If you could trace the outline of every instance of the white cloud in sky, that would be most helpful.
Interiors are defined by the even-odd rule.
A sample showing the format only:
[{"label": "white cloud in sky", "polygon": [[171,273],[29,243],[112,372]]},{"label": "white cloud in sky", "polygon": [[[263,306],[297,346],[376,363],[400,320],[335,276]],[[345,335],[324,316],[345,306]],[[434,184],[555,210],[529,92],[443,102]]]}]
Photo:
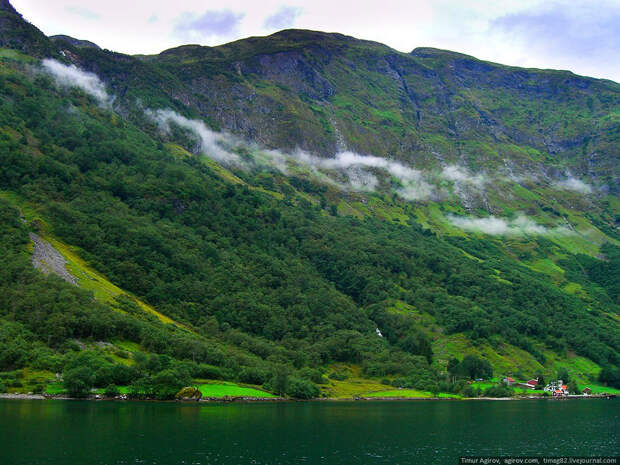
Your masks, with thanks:
[{"label": "white cloud in sky", "polygon": [[270,29],[279,30],[293,27],[298,16],[302,13],[302,9],[298,7],[284,6],[277,11],[272,15],[265,19],[264,26],[266,29]]},{"label": "white cloud in sky", "polygon": [[[104,48],[127,53],[155,53],[183,44],[189,40],[211,46],[239,38],[269,34],[278,28],[292,27],[341,33],[384,43],[402,52],[409,52],[414,48],[427,46],[447,49],[506,64],[531,67],[568,69],[581,74],[620,80],[620,28],[616,27],[620,19],[620,2],[612,0],[591,1],[505,0],[387,0],[380,2],[365,0],[283,0],[264,0],[260,2],[245,0],[210,0],[207,5],[203,0],[178,0],[174,2],[159,0],[107,0],[104,4],[98,0],[83,0],[77,5],[74,0],[56,0],[52,2],[37,0],[12,0],[15,7],[29,20],[49,35],[64,34],[93,41]],[[186,11],[187,34],[180,33],[180,19]],[[207,13],[228,11],[232,15],[219,17]],[[148,21],[155,15],[159,21]]]},{"label": "white cloud in sky", "polygon": [[99,14],[94,11],[90,10],[90,9],[79,6],[67,6],[66,11],[70,13],[81,17],[88,20],[97,20],[101,18]]},{"label": "white cloud in sky", "polygon": [[201,14],[186,12],[181,15],[175,22],[173,34],[177,37],[186,42],[192,42],[203,43],[215,38],[232,38],[238,33],[241,22],[246,14],[235,12],[229,9],[223,9],[221,10],[208,10]]}]

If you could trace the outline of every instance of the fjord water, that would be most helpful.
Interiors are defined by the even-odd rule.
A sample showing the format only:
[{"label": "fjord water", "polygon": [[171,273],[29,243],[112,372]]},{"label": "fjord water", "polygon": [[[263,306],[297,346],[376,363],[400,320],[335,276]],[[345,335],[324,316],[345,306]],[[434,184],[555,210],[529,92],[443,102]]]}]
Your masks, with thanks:
[{"label": "fjord water", "polygon": [[618,432],[620,405],[618,400],[585,400],[553,401],[546,400],[516,401],[311,402],[238,404],[60,401],[28,401],[0,400],[0,462],[4,465],[23,464],[207,464],[456,464],[460,455],[613,455],[618,453]]}]

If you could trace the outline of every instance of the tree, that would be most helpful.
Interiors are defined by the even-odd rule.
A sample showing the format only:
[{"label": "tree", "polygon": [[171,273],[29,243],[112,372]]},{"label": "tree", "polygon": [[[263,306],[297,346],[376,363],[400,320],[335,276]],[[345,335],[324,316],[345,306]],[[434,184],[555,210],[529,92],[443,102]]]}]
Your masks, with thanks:
[{"label": "tree", "polygon": [[557,379],[563,381],[563,383],[569,383],[570,381],[570,376],[567,369],[563,367],[558,370],[557,375]]},{"label": "tree", "polygon": [[537,376],[537,380],[536,389],[544,389],[544,388],[546,385],[544,378],[542,374],[540,374]]},{"label": "tree", "polygon": [[494,375],[489,361],[473,355],[466,355],[458,367],[459,373],[472,379],[479,378],[490,378]]},{"label": "tree", "polygon": [[167,369],[161,371],[152,377],[152,386],[153,392],[158,399],[172,399],[181,388],[187,385],[191,382],[191,377],[182,370],[177,370]]},{"label": "tree", "polygon": [[289,379],[289,370],[286,366],[282,365],[277,365],[273,372],[272,379],[270,383],[270,387],[273,392],[281,396],[283,396],[287,393],[288,389]]},{"label": "tree", "polygon": [[320,391],[316,385],[310,381],[302,379],[296,378],[290,378],[288,383],[287,394],[293,398],[302,399],[310,399],[318,397],[320,393]]},{"label": "tree", "polygon": [[567,386],[569,394],[573,394],[577,395],[581,394],[581,392],[577,384],[574,380],[573,380],[569,382]]},{"label": "tree", "polygon": [[89,367],[83,366],[67,370],[64,374],[64,385],[70,395],[77,397],[82,397],[88,395],[93,387],[94,380],[94,376]]},{"label": "tree", "polygon": [[119,388],[115,385],[114,384],[110,384],[105,388],[104,393],[106,397],[114,397],[119,396],[120,392]]},{"label": "tree", "polygon": [[603,367],[599,374],[598,380],[603,383],[609,386],[616,388],[620,388],[620,368],[615,369],[608,366]]},{"label": "tree", "polygon": [[484,392],[484,396],[489,397],[499,398],[504,397],[510,397],[514,395],[514,390],[510,387],[504,384],[500,385],[487,388]]},{"label": "tree", "polygon": [[458,369],[460,362],[457,358],[453,358],[449,360],[447,367],[447,371],[452,375],[456,375],[458,371]]}]

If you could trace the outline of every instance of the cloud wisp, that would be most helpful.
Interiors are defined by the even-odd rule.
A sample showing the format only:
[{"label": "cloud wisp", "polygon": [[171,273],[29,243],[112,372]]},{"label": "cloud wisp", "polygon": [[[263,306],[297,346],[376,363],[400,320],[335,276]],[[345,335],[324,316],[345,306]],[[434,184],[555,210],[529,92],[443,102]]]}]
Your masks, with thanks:
[{"label": "cloud wisp", "polygon": [[600,0],[594,8],[593,3],[582,0],[575,0],[571,2],[549,1],[536,8],[526,8],[520,11],[511,12],[493,19],[489,24],[489,33],[493,34],[497,40],[518,48],[524,56],[530,55],[541,60],[551,67],[566,68],[567,63],[578,66],[581,73],[585,72],[599,75],[601,70],[609,76],[617,75],[618,44],[620,37],[618,26],[620,19],[620,4],[616,1]]},{"label": "cloud wisp", "polygon": [[[197,151],[221,164],[243,170],[262,169],[276,170],[287,175],[294,166],[302,169],[322,182],[328,183],[349,191],[366,192],[376,191],[382,184],[408,201],[419,201],[441,198],[445,193],[441,185],[441,180],[452,182],[456,194],[465,202],[471,195],[472,191],[483,193],[487,184],[504,178],[483,174],[473,174],[467,169],[457,165],[447,165],[437,174],[421,171],[397,161],[372,155],[364,155],[346,150],[339,152],[332,158],[324,158],[299,150],[291,153],[266,149],[228,133],[213,131],[201,120],[189,119],[170,109],[146,109],[143,113],[165,133],[170,134],[175,126],[190,133],[195,140]],[[77,87],[95,98],[101,106],[111,108],[114,98],[107,93],[104,83],[95,74],[83,71],[74,65],[67,65],[51,59],[44,59],[41,68],[53,77],[60,87]],[[544,233],[545,228],[524,217],[509,221],[501,218],[467,218],[455,217],[450,220],[457,226],[469,230],[490,231],[489,234]],[[552,187],[587,194],[592,192],[591,186],[576,178],[570,176],[563,180],[553,182]]]},{"label": "cloud wisp", "polygon": [[531,235],[569,234],[570,230],[564,226],[559,226],[552,228],[548,228],[538,223],[532,219],[524,215],[520,215],[515,218],[510,219],[493,216],[482,218],[467,216],[465,217],[452,215],[448,217],[449,222],[455,226],[466,231],[483,233],[490,235],[516,236]]},{"label": "cloud wisp", "polygon": [[[190,120],[169,109],[145,110],[147,117],[158,124],[161,130],[167,133],[171,132],[172,124],[189,131],[196,138],[199,152],[222,164],[244,169],[261,168],[273,169],[287,175],[291,166],[298,166],[319,177],[324,181],[341,187],[348,190],[364,192],[376,190],[379,184],[378,171],[382,171],[393,179],[396,192],[407,200],[422,200],[430,198],[434,192],[434,188],[426,181],[422,172],[402,164],[402,163],[371,155],[363,155],[348,151],[340,152],[332,158],[322,158],[300,150],[290,153],[260,148],[256,144],[245,142],[233,135],[212,131],[201,120]],[[240,151],[251,154],[251,158],[239,156]],[[346,178],[344,183],[333,178]]]},{"label": "cloud wisp", "polygon": [[107,92],[104,84],[96,74],[86,72],[73,65],[67,65],[52,59],[44,59],[42,62],[42,69],[53,77],[58,86],[67,88],[76,87],[95,98],[103,107],[111,107],[113,99]]},{"label": "cloud wisp", "polygon": [[210,39],[225,38],[229,38],[237,34],[240,25],[245,15],[244,13],[236,13],[229,9],[222,10],[211,10],[207,11],[201,15],[197,15],[187,12],[182,14],[176,22],[173,31],[173,35],[185,41],[192,42],[190,41],[202,42]]},{"label": "cloud wisp", "polygon": [[282,6],[280,9],[270,16],[265,19],[264,24],[265,29],[274,29],[278,30],[292,27],[294,25],[297,18],[302,12],[301,8],[289,6]]},{"label": "cloud wisp", "polygon": [[487,177],[482,174],[473,175],[465,168],[455,165],[447,165],[442,171],[440,176],[444,179],[456,183],[454,184],[469,185],[477,188],[482,189],[488,181]]},{"label": "cloud wisp", "polygon": [[238,165],[242,162],[238,155],[224,147],[230,144],[232,137],[209,129],[204,122],[197,120],[190,120],[169,109],[163,110],[153,110],[147,109],[144,113],[148,118],[157,123],[161,130],[167,133],[171,131],[171,123],[189,131],[197,138],[200,152],[221,163],[229,165]]},{"label": "cloud wisp", "polygon": [[97,20],[101,18],[99,14],[87,8],[79,6],[67,6],[66,11],[73,15],[76,15],[88,20]]},{"label": "cloud wisp", "polygon": [[584,182],[579,179],[572,177],[568,177],[570,178],[553,183],[553,186],[558,189],[572,191],[584,194],[592,194],[592,187],[588,184]]},{"label": "cloud wisp", "polygon": [[395,189],[402,197],[408,200],[420,200],[429,198],[433,193],[433,187],[426,182],[422,172],[394,161],[371,155],[363,155],[348,151],[336,154],[335,158],[322,158],[301,153],[296,155],[299,160],[309,165],[326,169],[342,170],[347,174],[350,184],[355,190],[368,191],[375,190],[378,183],[377,177],[367,170],[372,169],[382,169],[397,181],[400,186]]}]

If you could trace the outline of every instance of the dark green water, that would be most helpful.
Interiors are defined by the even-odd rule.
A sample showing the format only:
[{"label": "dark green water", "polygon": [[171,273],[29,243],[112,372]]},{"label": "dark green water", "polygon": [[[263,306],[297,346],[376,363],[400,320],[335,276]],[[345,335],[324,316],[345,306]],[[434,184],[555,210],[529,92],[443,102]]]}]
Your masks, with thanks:
[{"label": "dark green water", "polygon": [[1,465],[24,464],[60,464],[65,465],[114,464],[456,464],[459,455],[615,455],[619,453],[618,434],[620,415],[620,400],[598,400],[562,401],[478,401],[362,402],[326,402],[255,404],[180,404],[176,403],[0,400],[0,461]]}]

